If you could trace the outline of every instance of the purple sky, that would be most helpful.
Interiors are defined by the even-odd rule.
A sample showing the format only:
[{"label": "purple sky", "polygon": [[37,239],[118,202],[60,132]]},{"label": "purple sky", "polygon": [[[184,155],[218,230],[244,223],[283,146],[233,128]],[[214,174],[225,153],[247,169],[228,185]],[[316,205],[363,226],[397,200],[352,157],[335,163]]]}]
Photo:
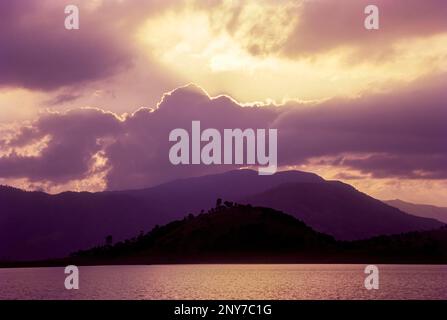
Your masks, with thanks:
[{"label": "purple sky", "polygon": [[168,133],[175,128],[190,128],[191,120],[201,120],[203,128],[278,128],[278,158],[281,168],[313,171],[327,178],[341,179],[375,196],[447,205],[444,195],[447,190],[447,126],[447,94],[445,88],[447,77],[447,2],[439,0],[374,1],[380,8],[381,28],[374,34],[363,29],[364,7],[369,1],[249,1],[243,2],[201,1],[71,1],[81,9],[80,30],[68,31],[63,28],[64,3],[47,0],[0,1],[0,183],[49,191],[142,188],[178,178],[218,172],[234,168],[230,166],[204,166],[176,167],[170,164]]}]

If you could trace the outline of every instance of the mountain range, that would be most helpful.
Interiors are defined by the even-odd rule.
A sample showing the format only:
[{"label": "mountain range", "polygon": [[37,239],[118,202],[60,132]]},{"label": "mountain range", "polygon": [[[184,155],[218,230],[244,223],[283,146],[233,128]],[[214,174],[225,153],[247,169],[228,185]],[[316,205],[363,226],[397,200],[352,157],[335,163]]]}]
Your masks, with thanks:
[{"label": "mountain range", "polygon": [[110,238],[107,243],[84,250],[78,250],[65,258],[22,262],[0,262],[0,267],[25,267],[83,265],[131,265],[203,263],[372,263],[413,264],[447,264],[447,226],[432,230],[374,237],[366,240],[344,241],[337,240],[333,237],[316,231],[298,219],[288,214],[269,208],[244,205],[218,199],[215,207],[196,215],[190,214],[182,219],[173,221],[165,225],[155,227],[149,232],[115,243]]},{"label": "mountain range", "polygon": [[141,190],[111,191],[94,193],[84,192],[66,192],[54,195],[41,192],[29,192],[9,187],[0,187],[0,260],[31,260],[66,256],[73,251],[98,245],[104,242],[105,237],[112,235],[115,241],[129,238],[142,231],[151,230],[154,226],[165,224],[181,218],[191,212],[202,212],[214,206],[216,199],[220,198],[244,204],[268,207],[286,212],[303,221],[318,232],[323,232],[340,240],[353,240],[369,238],[375,236],[433,229],[440,227],[444,224],[434,219],[413,216],[362,193],[347,184],[335,181],[328,181],[314,174],[297,171],[283,171],[270,176],[259,176],[257,172],[249,170],[237,170],[220,174],[184,179]]},{"label": "mountain range", "polygon": [[289,183],[280,185],[261,193],[245,198],[243,202],[261,206],[274,208],[291,214],[317,230],[331,235],[340,240],[355,240],[369,238],[374,236],[395,234],[417,230],[427,230],[440,226],[439,222],[432,219],[416,217],[390,206],[359,191],[347,184],[337,181],[326,181],[322,183]]},{"label": "mountain range", "polygon": [[431,205],[421,204],[416,204],[404,201],[397,199],[391,200],[383,201],[387,204],[410,214],[421,217],[432,218],[442,222],[447,223],[447,207],[440,207]]},{"label": "mountain range", "polygon": [[[80,265],[89,264],[161,264],[184,263],[355,263],[392,263],[443,264],[447,263],[447,226],[428,231],[403,233],[397,235],[379,236],[364,240],[346,241],[338,241],[331,236],[314,230],[298,219],[288,214],[269,208],[238,204],[227,201],[222,204],[218,201],[216,207],[195,216],[191,214],[181,220],[177,220],[160,227],[156,227],[149,232],[116,244],[108,244],[76,252],[61,261],[63,265],[72,264]],[[45,262],[59,264],[60,260]]]},{"label": "mountain range", "polygon": [[152,231],[113,245],[106,245],[76,252],[71,255],[71,259],[80,264],[98,260],[102,263],[130,264],[135,263],[141,264],[191,262],[221,262],[276,261],[280,259],[289,259],[291,253],[299,251],[302,261],[314,257],[323,257],[325,252],[330,252],[337,243],[333,237],[315,231],[296,218],[273,209],[236,204],[226,201],[224,205],[218,205],[208,211],[195,216],[192,214],[163,226],[155,227]]}]

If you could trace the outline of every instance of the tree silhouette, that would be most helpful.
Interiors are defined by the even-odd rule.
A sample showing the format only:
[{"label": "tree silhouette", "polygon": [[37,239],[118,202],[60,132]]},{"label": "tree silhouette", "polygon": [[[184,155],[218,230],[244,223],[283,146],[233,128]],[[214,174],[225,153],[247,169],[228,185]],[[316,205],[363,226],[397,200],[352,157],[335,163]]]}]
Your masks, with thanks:
[{"label": "tree silhouette", "polygon": [[113,243],[113,236],[111,235],[106,236],[106,240],[105,238],[106,244],[107,246],[111,246]]},{"label": "tree silhouette", "polygon": [[233,202],[227,201],[225,201],[224,204],[227,208],[229,208],[233,207]]}]

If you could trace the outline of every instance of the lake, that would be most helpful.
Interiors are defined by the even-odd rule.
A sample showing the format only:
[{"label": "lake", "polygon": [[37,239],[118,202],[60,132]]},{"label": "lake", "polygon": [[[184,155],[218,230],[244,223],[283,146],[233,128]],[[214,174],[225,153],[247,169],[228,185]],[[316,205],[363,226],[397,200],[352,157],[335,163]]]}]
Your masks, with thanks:
[{"label": "lake", "polygon": [[0,299],[442,299],[447,300],[447,265],[379,265],[380,275],[380,290],[366,290],[364,286],[364,265],[279,264],[262,265],[248,264],[228,265],[163,265],[141,266],[104,266],[80,267],[80,290],[66,290],[64,286],[65,275],[64,268],[32,268],[0,269]]}]

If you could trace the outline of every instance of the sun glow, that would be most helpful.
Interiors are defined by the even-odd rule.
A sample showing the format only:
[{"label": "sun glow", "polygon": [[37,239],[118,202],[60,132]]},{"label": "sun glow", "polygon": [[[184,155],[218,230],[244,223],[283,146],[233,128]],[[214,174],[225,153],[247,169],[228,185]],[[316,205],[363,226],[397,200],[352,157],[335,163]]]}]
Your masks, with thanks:
[{"label": "sun glow", "polygon": [[[401,83],[407,83],[429,73],[445,71],[447,67],[446,57],[447,53],[446,43],[447,35],[441,34],[430,37],[409,39],[391,44],[388,55],[383,58],[372,57],[356,63],[347,63],[355,58],[356,48],[345,46],[315,54],[310,58],[305,56],[293,58],[282,55],[280,49],[299,22],[299,18],[289,16],[290,4],[278,5],[274,8],[249,1],[238,9],[238,18],[235,22],[235,8],[226,2],[212,10],[201,10],[186,7],[182,10],[166,11],[146,21],[137,32],[136,39],[148,56],[167,68],[172,74],[186,82],[193,82],[203,87],[212,95],[224,93],[230,94],[241,102],[273,100],[278,103],[291,99],[311,100],[328,98],[336,96],[356,96],[366,91],[383,91]],[[259,25],[259,21],[272,22],[269,27]],[[430,46],[430,52],[424,49]]]}]

